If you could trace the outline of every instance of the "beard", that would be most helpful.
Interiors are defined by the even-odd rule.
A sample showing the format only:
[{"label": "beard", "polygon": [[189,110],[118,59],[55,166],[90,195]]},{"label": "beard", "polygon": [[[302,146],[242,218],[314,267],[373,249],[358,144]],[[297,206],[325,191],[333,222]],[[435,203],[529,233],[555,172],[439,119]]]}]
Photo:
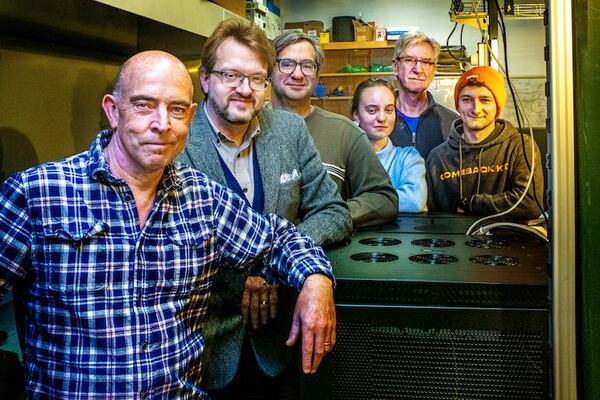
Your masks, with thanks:
[{"label": "beard", "polygon": [[250,117],[246,117],[242,116],[236,117],[229,112],[226,107],[223,107],[217,103],[213,97],[209,93],[207,96],[207,101],[210,106],[219,117],[228,122],[235,125],[243,125],[248,123],[254,119],[260,110],[260,108],[254,110]]}]

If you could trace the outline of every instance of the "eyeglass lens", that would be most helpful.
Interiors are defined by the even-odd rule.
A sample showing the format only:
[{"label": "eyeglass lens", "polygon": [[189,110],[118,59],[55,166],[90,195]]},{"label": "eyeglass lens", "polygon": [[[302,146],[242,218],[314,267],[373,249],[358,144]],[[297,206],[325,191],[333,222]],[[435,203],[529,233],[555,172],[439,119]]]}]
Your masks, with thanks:
[{"label": "eyeglass lens", "polygon": [[277,61],[280,72],[285,74],[289,74],[293,73],[298,65],[300,65],[302,73],[307,76],[314,75],[317,70],[317,65],[314,61],[308,60],[297,61],[290,59],[278,59]]}]

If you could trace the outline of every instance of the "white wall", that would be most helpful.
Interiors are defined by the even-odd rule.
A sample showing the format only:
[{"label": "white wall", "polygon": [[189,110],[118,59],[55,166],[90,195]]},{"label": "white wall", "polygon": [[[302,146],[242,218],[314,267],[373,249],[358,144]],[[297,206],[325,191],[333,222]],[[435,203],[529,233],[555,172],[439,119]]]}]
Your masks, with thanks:
[{"label": "white wall", "polygon": [[[357,16],[361,14],[364,21],[374,21],[379,25],[386,27],[395,26],[418,26],[420,30],[436,38],[441,44],[445,44],[448,36],[454,25],[449,18],[450,0],[375,0],[368,2],[356,0],[281,0],[282,23],[309,20],[322,20],[326,28],[331,28],[333,16]],[[543,49],[545,41],[545,32],[542,20],[506,19],[509,63],[509,70],[512,76],[545,76],[545,65],[543,57]],[[469,55],[475,52],[477,43],[481,37],[478,29],[466,26],[464,30],[463,41]],[[450,44],[455,45],[459,44],[460,24],[453,35]]]}]

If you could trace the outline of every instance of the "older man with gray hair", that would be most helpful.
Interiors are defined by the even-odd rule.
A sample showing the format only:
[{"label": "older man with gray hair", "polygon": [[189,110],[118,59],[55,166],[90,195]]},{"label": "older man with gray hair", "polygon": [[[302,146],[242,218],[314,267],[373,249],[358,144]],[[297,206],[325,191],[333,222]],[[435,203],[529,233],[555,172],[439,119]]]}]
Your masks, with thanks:
[{"label": "older man with gray hair", "polygon": [[390,138],[394,146],[415,146],[425,160],[430,151],[445,140],[449,135],[451,123],[459,117],[456,113],[435,102],[428,89],[435,75],[438,57],[440,53],[440,46],[437,41],[421,32],[409,32],[400,37],[396,43],[392,63],[393,69],[399,83],[398,95],[396,101],[396,123]]}]

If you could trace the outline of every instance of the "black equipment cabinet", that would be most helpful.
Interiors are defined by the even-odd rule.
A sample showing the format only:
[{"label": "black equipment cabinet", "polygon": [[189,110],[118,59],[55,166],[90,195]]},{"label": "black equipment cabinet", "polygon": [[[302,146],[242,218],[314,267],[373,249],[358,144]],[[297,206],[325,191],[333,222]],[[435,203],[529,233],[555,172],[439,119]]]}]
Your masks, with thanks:
[{"label": "black equipment cabinet", "polygon": [[454,216],[424,217],[400,217],[398,224],[356,233],[346,245],[328,251],[337,280],[336,299],[338,325],[336,346],[324,360],[316,375],[303,377],[302,398],[306,400],[331,399],[462,399],[549,399],[549,323],[547,261],[547,245],[537,239],[508,231],[491,237],[471,237],[463,234],[474,219]]}]

